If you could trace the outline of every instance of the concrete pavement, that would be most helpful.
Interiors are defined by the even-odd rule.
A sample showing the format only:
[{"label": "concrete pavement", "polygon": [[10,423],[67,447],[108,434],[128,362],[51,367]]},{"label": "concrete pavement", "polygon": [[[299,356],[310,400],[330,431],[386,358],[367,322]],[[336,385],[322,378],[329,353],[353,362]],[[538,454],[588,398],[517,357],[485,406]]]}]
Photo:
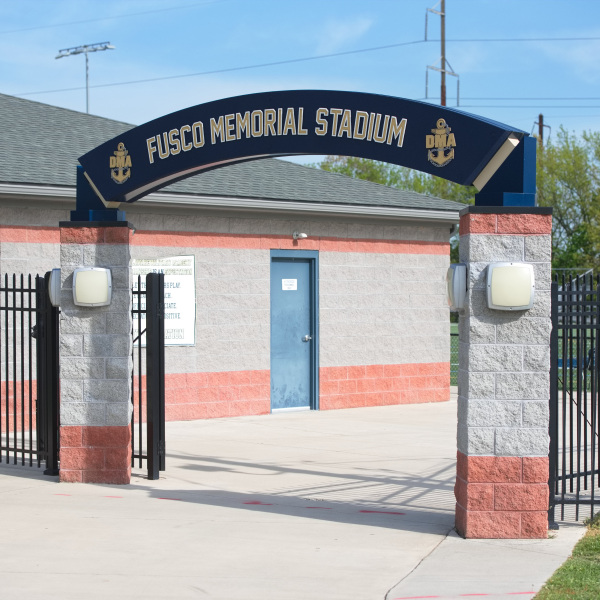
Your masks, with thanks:
[{"label": "concrete pavement", "polygon": [[552,539],[531,541],[463,540],[454,534],[454,502],[456,402],[445,403],[332,411],[280,413],[268,416],[189,422],[167,423],[167,470],[158,481],[149,481],[137,470],[130,486],[65,484],[25,468],[0,465],[0,498],[3,528],[0,537],[0,599],[206,598],[213,600],[375,600],[424,597],[448,600],[478,593],[493,599],[530,597],[569,555],[584,527],[564,526]]}]

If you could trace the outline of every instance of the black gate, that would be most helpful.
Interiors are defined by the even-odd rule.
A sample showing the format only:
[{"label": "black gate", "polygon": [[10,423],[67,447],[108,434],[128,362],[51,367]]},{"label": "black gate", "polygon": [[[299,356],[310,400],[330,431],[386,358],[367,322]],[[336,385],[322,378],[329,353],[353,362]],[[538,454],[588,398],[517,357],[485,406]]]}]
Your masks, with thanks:
[{"label": "black gate", "polygon": [[551,384],[550,407],[550,498],[549,521],[551,526],[555,525],[556,507],[560,505],[560,519],[565,520],[565,506],[574,505],[575,519],[580,520],[580,507],[589,507],[589,515],[593,517],[595,508],[599,503],[600,467],[598,438],[599,430],[599,407],[598,400],[600,341],[598,334],[600,323],[600,282],[589,275],[581,278],[556,280],[552,284]]},{"label": "black gate", "polygon": [[[139,275],[133,290],[133,349],[132,402],[133,406],[132,423],[132,467],[137,460],[140,468],[146,459],[149,479],[159,479],[159,471],[165,471],[165,386],[164,375],[165,371],[164,352],[164,274],[149,273],[143,280]],[[145,419],[146,425],[145,432],[143,425]],[[141,351],[145,345],[145,354]]]},{"label": "black gate", "polygon": [[40,467],[45,464],[45,474],[58,475],[59,435],[59,309],[52,306],[48,296],[49,272],[44,276],[5,275],[0,283],[0,356],[2,375],[0,399],[0,462]]}]

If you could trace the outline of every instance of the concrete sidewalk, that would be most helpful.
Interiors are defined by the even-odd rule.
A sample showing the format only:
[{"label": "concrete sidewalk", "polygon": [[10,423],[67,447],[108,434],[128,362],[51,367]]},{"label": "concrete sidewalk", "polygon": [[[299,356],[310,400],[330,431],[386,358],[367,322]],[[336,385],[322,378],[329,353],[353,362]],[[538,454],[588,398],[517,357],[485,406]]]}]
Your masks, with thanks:
[{"label": "concrete sidewalk", "polygon": [[3,529],[0,539],[0,599],[206,598],[213,600],[338,600],[387,600],[428,596],[447,600],[467,594],[480,594],[495,598],[530,597],[568,556],[584,527],[564,526],[553,539],[527,541],[463,540],[453,533],[456,438],[456,402],[319,412],[282,413],[266,416],[167,424],[167,470],[158,481],[148,481],[141,470],[134,475],[131,486],[60,484],[29,469],[0,464],[0,495]]}]

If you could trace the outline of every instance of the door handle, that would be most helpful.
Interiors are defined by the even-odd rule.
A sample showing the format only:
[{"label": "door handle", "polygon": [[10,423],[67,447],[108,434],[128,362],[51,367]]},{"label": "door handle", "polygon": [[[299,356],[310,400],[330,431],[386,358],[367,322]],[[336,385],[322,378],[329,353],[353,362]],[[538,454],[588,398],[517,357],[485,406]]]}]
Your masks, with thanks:
[{"label": "door handle", "polygon": [[302,339],[303,342],[308,342],[313,339],[311,335],[305,335]]}]

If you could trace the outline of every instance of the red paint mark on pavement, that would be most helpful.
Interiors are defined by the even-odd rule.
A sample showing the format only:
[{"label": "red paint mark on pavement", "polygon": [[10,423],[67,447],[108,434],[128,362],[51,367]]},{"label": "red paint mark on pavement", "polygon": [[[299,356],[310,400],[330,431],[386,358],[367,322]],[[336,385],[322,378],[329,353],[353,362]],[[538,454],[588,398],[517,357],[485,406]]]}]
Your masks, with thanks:
[{"label": "red paint mark on pavement", "polygon": [[60,496],[72,496],[69,494],[56,493],[53,495]]},{"label": "red paint mark on pavement", "polygon": [[[400,515],[404,515],[407,513],[399,512],[386,511],[370,510],[360,510],[359,512],[364,513],[368,513],[387,514]],[[423,596],[421,597],[413,597],[416,598],[437,598],[440,596]]]},{"label": "red paint mark on pavement", "polygon": [[249,505],[258,505],[271,506],[274,504],[264,503],[260,501],[247,501],[249,502],[244,502],[244,504]]}]

